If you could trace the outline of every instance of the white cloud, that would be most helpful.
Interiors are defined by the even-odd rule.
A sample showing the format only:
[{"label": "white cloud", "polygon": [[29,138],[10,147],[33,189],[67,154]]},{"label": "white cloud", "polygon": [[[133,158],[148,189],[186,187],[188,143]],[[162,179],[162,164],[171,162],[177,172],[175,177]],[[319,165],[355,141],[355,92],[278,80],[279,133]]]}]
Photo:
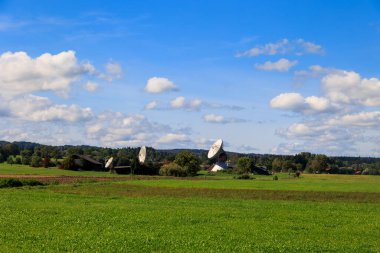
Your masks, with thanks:
[{"label": "white cloud", "polygon": [[277,109],[288,110],[299,113],[308,114],[320,113],[325,112],[330,112],[335,110],[334,105],[333,107],[327,98],[321,97],[312,96],[304,98],[301,94],[297,93],[284,93],[277,96],[270,101],[270,107]]},{"label": "white cloud", "polygon": [[147,82],[145,89],[146,92],[151,93],[161,93],[169,91],[176,90],[177,89],[175,84],[173,82],[166,78],[160,77],[151,77]]},{"label": "white cloud", "polygon": [[206,122],[213,123],[224,123],[225,119],[224,116],[220,115],[212,114],[206,114],[208,115],[204,115],[204,117],[203,117]]},{"label": "white cloud", "polygon": [[227,118],[221,115],[213,114],[208,114],[203,116],[203,120],[208,123],[226,124],[231,123],[242,123],[247,122],[247,120],[238,118],[229,117]]},{"label": "white cloud", "polygon": [[176,98],[171,101],[170,104],[172,108],[181,108],[185,106],[185,97],[181,96],[180,96]]},{"label": "white cloud", "polygon": [[358,73],[351,71],[338,71],[340,72],[333,73],[326,76],[321,81],[323,89],[327,97],[332,101],[336,103],[345,104],[356,104],[366,106],[380,106],[380,80],[376,78],[362,78]]},{"label": "white cloud", "polygon": [[[371,153],[364,153],[360,149],[364,147],[369,152],[375,149],[376,144],[373,140],[377,139],[378,135],[377,130],[380,129],[380,112],[378,108],[380,105],[380,80],[377,78],[364,78],[354,71],[348,71],[329,68],[324,68],[317,65],[310,68],[310,71],[302,73],[302,75],[309,75],[313,77],[324,75],[321,79],[321,88],[322,96],[319,97],[315,96],[304,97],[298,93],[284,93],[279,95],[271,100],[270,104],[272,108],[286,110],[302,114],[302,118],[301,122],[291,124],[288,128],[276,130],[278,135],[292,141],[296,141],[305,147],[309,151],[316,153],[324,153],[338,155],[371,155]],[[289,143],[281,147],[289,147]]]},{"label": "white cloud", "polygon": [[311,54],[324,54],[324,50],[323,50],[322,46],[316,44],[312,42],[305,41],[304,39],[298,39],[291,41],[287,39],[283,39],[279,41],[274,43],[268,43],[264,45],[258,45],[244,52],[236,54],[236,57],[256,57],[262,55],[277,55],[292,54],[296,55]]},{"label": "white cloud", "polygon": [[299,110],[303,109],[304,104],[304,100],[303,96],[298,93],[284,93],[277,96],[270,101],[270,106],[273,108],[277,109],[294,110]]},{"label": "white cloud", "polygon": [[305,53],[316,54],[324,54],[324,50],[323,50],[322,46],[316,44],[311,42],[308,42],[302,39],[298,39],[297,41],[296,39],[296,44],[303,48]]},{"label": "white cloud", "polygon": [[92,92],[96,91],[98,88],[98,84],[94,83],[95,82],[88,81],[84,86],[84,87],[87,91]]},{"label": "white cloud", "polygon": [[59,94],[63,95],[67,95],[71,85],[78,80],[85,74],[91,74],[94,68],[90,63],[82,64],[78,64],[74,51],[66,51],[55,55],[47,53],[33,59],[24,52],[18,52],[14,53],[10,52],[3,53],[0,57],[0,88],[3,96],[15,96],[21,94],[26,94],[38,91],[54,91]]},{"label": "white cloud", "polygon": [[171,133],[167,134],[158,139],[157,143],[171,143],[187,141],[189,140],[188,136],[184,134],[180,134]]},{"label": "white cloud", "polygon": [[156,108],[158,104],[157,101],[153,101],[149,102],[148,104],[146,104],[144,108],[147,110],[151,110]]},{"label": "white cloud", "polygon": [[45,97],[29,95],[20,98],[14,99],[8,102],[8,108],[10,116],[24,120],[39,122],[42,121],[64,121],[73,122],[89,120],[92,118],[93,114],[91,108],[82,108],[77,105],[55,105],[52,101]]},{"label": "white cloud", "polygon": [[194,99],[190,101],[188,105],[188,107],[194,110],[196,110],[200,108],[203,104],[203,101],[199,99]]},{"label": "white cloud", "polygon": [[187,102],[185,97],[181,96],[180,96],[178,97],[177,97],[171,101],[170,102],[170,107],[176,109],[185,109],[190,111],[195,110],[199,110],[204,104],[202,100],[200,99],[192,99]]},{"label": "white cloud", "polygon": [[358,113],[348,114],[330,119],[327,123],[330,125],[345,126],[369,127],[371,127],[380,128],[380,111],[373,111],[371,112],[362,112]]},{"label": "white cloud", "polygon": [[263,64],[256,64],[255,67],[256,69],[268,71],[272,71],[287,72],[291,67],[295,66],[298,62],[299,61],[290,61],[286,59],[283,58],[275,62],[268,61]]}]

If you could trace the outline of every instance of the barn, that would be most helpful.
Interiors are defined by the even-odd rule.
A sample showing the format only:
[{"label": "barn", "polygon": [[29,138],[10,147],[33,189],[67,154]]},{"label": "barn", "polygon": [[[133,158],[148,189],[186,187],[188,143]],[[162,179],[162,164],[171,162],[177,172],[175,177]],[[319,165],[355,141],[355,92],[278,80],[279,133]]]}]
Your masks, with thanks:
[{"label": "barn", "polygon": [[101,163],[87,156],[75,154],[71,156],[74,161],[74,166],[75,164],[76,169],[83,170],[102,171],[104,171],[104,165]]}]

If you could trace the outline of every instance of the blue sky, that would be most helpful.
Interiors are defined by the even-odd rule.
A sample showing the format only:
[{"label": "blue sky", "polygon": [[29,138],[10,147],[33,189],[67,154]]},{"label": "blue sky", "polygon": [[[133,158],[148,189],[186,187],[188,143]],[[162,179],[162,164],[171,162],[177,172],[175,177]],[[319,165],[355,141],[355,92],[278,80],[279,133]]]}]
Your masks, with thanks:
[{"label": "blue sky", "polygon": [[112,147],[119,147],[147,145],[157,148],[208,148],[216,138],[225,140],[225,149],[231,151],[263,153],[292,154],[304,151],[334,155],[380,156],[380,74],[380,2],[376,1],[135,1],[0,1],[0,139],[11,141],[30,141],[48,144],[84,144]]}]

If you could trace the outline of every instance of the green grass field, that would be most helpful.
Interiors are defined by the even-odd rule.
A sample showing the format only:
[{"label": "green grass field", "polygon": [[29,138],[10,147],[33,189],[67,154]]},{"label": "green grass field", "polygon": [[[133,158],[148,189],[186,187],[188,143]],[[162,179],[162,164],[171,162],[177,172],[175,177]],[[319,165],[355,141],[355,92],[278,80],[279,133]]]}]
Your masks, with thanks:
[{"label": "green grass field", "polygon": [[[273,181],[271,177],[257,177],[253,180],[236,180],[228,179],[210,180],[202,176],[197,179],[178,179],[132,180],[115,182],[81,183],[0,189],[0,252],[357,252],[380,252],[380,177],[374,176],[303,175],[298,179],[289,178],[285,175],[280,175],[279,181]],[[0,165],[1,174],[12,174],[12,168]],[[44,169],[35,169],[42,174],[46,174]],[[18,168],[20,172],[28,168]],[[81,172],[71,172],[76,176]],[[7,172],[2,172],[7,167]]]}]

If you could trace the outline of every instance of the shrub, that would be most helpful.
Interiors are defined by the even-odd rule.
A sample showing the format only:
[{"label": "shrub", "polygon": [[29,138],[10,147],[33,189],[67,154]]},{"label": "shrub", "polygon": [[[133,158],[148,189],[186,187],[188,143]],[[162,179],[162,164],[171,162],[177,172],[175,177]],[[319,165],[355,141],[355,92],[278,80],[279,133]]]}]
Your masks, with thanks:
[{"label": "shrub", "polygon": [[184,177],[188,176],[188,173],[186,169],[177,164],[173,162],[172,163],[166,164],[161,167],[159,171],[159,174],[163,176],[169,176]]},{"label": "shrub", "polygon": [[380,171],[374,168],[367,168],[363,170],[362,174],[365,175],[380,175]]},{"label": "shrub", "polygon": [[273,180],[278,180],[278,176],[276,175],[274,175],[273,178]]},{"label": "shrub", "polygon": [[237,179],[255,179],[248,174],[246,172],[245,174],[241,174],[241,175],[234,177]]},{"label": "shrub", "polygon": [[0,188],[9,188],[13,187],[30,186],[36,186],[45,185],[41,182],[36,180],[22,180],[10,178],[8,179],[0,179]]}]

